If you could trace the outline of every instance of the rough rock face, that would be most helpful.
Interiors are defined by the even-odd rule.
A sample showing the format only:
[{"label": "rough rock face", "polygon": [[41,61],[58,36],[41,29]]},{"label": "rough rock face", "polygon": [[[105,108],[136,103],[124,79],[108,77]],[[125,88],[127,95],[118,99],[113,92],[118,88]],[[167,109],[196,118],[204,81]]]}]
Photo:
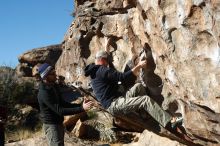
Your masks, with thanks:
[{"label": "rough rock face", "polygon": [[33,49],[27,52],[26,52],[19,56],[19,62],[22,63],[27,63],[31,65],[36,65],[38,63],[42,63],[47,62],[53,64],[57,61],[59,57],[62,52],[62,45],[60,44],[56,45],[53,45],[45,47]]},{"label": "rough rock face", "polygon": [[179,1],[173,0],[111,0],[82,0],[84,1],[75,0],[75,19],[69,29],[64,40],[64,50],[56,65],[58,74],[66,77],[66,82],[83,81],[83,85],[87,86],[90,80],[83,77],[83,68],[88,64],[94,61],[95,53],[99,50],[103,50],[106,45],[108,39],[110,38],[111,52],[116,69],[123,71],[126,63],[130,60],[135,60],[145,49],[145,59],[147,57],[149,70],[145,72],[144,76],[146,83],[152,94],[161,90],[161,95],[165,99],[163,105],[172,112],[180,112],[184,117],[187,132],[190,132],[195,141],[203,145],[220,144],[220,138],[219,116],[220,110],[220,68],[219,64],[220,58],[220,50],[219,46],[220,40],[220,2],[216,0],[209,1],[205,0],[183,0]]}]

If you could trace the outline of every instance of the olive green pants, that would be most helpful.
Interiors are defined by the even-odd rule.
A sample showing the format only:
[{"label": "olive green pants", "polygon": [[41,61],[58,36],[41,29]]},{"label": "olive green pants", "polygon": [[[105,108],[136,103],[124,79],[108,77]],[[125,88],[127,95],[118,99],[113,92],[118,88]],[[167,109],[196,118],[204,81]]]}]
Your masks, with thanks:
[{"label": "olive green pants", "polygon": [[126,93],[125,97],[119,97],[113,101],[107,110],[112,114],[115,115],[126,114],[130,112],[139,110],[143,109],[150,115],[160,124],[164,127],[171,121],[172,117],[171,115],[164,110],[152,99],[148,96],[146,95],[146,91],[144,86],[142,84],[138,83],[137,83],[128,91]]}]

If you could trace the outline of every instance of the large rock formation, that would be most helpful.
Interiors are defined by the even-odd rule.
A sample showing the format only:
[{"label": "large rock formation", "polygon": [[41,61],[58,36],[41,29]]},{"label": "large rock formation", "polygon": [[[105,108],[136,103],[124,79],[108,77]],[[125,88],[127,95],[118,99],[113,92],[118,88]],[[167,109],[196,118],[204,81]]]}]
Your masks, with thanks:
[{"label": "large rock formation", "polygon": [[[220,144],[220,64],[220,49],[219,45],[220,41],[220,2],[216,0],[206,1],[208,0],[143,0],[75,0],[75,18],[65,35],[63,44],[50,46],[29,51],[25,53],[19,58],[20,64],[17,68],[18,74],[25,76],[31,76],[31,69],[39,63],[46,62],[53,64],[57,61],[56,68],[58,75],[65,76],[65,82],[75,82],[79,81],[83,83],[83,87],[89,87],[89,78],[85,78],[83,74],[83,70],[86,65],[94,61],[95,53],[99,50],[104,50],[109,39],[110,42],[110,49],[113,63],[118,71],[124,71],[127,62],[134,66],[141,59],[147,59],[148,63],[148,68],[141,71],[139,79],[149,90],[150,96],[158,101],[166,109],[173,114],[179,113],[183,114],[186,131],[194,143],[211,146]],[[178,145],[187,144],[186,141],[182,141],[176,137],[168,134],[156,133],[156,135],[146,130],[140,138],[139,142],[131,145],[160,145],[155,143],[148,144],[148,142],[160,138],[164,145]],[[123,128],[137,129],[137,123],[133,121],[132,125],[122,125]],[[140,123],[137,131],[141,131],[145,126]],[[172,141],[160,136],[168,137],[177,141]],[[119,123],[125,124],[120,119]]]},{"label": "large rock formation", "polygon": [[27,63],[33,66],[34,65],[36,65],[38,63],[42,63],[47,62],[53,64],[55,64],[58,59],[60,56],[62,52],[62,45],[60,44],[56,44],[58,45],[53,45],[45,47],[40,48],[36,48],[26,52],[19,56],[19,58],[18,58],[20,63]]},{"label": "large rock formation", "polygon": [[20,76],[26,76],[30,77],[33,75],[32,72],[32,68],[34,68],[37,64],[41,63],[45,63],[46,62],[52,64],[50,65],[54,65],[56,63],[62,52],[62,44],[56,44],[58,45],[54,45],[38,48],[36,48],[26,52],[19,56],[18,59],[20,63],[16,68],[16,74]]},{"label": "large rock formation", "polygon": [[[90,81],[83,76],[83,68],[88,64],[94,61],[95,53],[99,50],[103,50],[106,45],[108,39],[110,38],[111,52],[113,59],[113,63],[118,70],[123,71],[126,63],[130,60],[134,60],[142,54],[144,49],[144,55],[147,59],[149,69],[144,71],[143,77],[146,85],[150,90],[152,96],[157,95],[162,96],[165,100],[163,106],[173,112],[180,112],[184,115],[186,129],[196,143],[203,145],[220,144],[220,129],[219,125],[220,121],[220,97],[219,99],[220,91],[220,72],[219,68],[220,50],[219,46],[220,40],[220,15],[219,10],[220,6],[220,2],[216,1],[196,0],[184,0],[180,1],[172,0],[110,0],[82,0],[75,0],[75,19],[69,29],[64,39],[64,47],[63,52],[58,61],[56,67],[58,74],[66,77],[66,82],[83,81],[83,86],[86,87]],[[161,91],[161,94],[156,94]]]}]

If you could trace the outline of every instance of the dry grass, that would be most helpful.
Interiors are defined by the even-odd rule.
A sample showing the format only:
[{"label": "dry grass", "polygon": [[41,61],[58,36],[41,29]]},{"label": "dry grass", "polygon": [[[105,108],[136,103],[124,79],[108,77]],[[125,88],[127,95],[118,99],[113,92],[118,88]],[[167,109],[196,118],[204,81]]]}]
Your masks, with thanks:
[{"label": "dry grass", "polygon": [[31,131],[32,130],[24,129],[21,128],[14,131],[8,132],[5,133],[5,138],[6,142],[12,142],[24,140],[30,138],[36,137],[42,135],[42,131],[40,130],[39,130],[35,132]]}]

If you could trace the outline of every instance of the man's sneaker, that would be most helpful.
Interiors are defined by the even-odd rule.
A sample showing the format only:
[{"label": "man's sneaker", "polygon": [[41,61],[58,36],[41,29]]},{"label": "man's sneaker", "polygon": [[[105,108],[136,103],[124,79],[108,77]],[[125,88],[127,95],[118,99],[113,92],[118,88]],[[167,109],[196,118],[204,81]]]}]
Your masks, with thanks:
[{"label": "man's sneaker", "polygon": [[174,117],[177,119],[172,123],[171,124],[171,128],[175,129],[176,127],[182,125],[183,123],[183,117]]}]

